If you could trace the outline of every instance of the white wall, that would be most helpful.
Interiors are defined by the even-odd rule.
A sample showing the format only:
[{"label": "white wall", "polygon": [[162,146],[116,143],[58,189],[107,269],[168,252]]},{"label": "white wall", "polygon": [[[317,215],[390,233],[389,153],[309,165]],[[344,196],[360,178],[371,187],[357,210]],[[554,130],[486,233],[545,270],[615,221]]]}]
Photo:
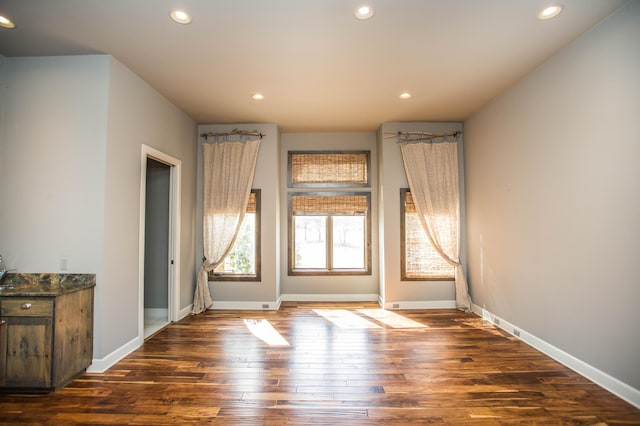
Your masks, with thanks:
[{"label": "white wall", "polygon": [[105,154],[107,114],[107,81],[109,69],[108,56],[75,56],[66,57],[6,58],[6,90],[2,97],[4,106],[4,122],[0,144],[0,250],[9,266],[21,272],[59,272],[61,258],[68,259],[68,272],[101,273],[103,268],[102,249],[103,235]]},{"label": "white wall", "polygon": [[[61,258],[68,259],[68,272],[96,273],[99,286],[104,272],[103,243],[105,164],[109,60],[107,56],[75,56],[68,57],[10,58],[6,60],[6,95],[4,99],[5,114],[0,155],[0,197],[2,204],[0,211],[0,253],[4,253],[8,266],[20,272],[59,272]],[[94,338],[94,353],[99,351],[101,342],[99,332]],[[96,305],[95,319],[100,322],[101,313]]]},{"label": "white wall", "polygon": [[[280,136],[277,126],[273,124],[237,124],[233,125],[198,125],[198,135],[208,132],[226,132],[236,129],[261,132],[264,136],[260,145],[253,185],[253,189],[261,189],[261,282],[215,281],[208,282],[214,304],[213,309],[237,308],[246,309],[262,309],[262,304],[268,304],[270,309],[277,309],[280,281],[280,243],[279,239],[280,227],[279,159],[280,147]],[[202,182],[203,178],[202,167],[202,145],[204,138],[198,137],[197,210],[196,260],[195,267],[200,268],[203,250],[202,229]]]},{"label": "white wall", "polygon": [[[379,196],[381,201],[379,206],[380,224],[380,259],[382,259],[380,282],[382,302],[387,309],[397,304],[402,308],[432,308],[455,307],[455,293],[453,281],[401,281],[400,224],[400,188],[408,188],[400,147],[396,142],[397,138],[384,138],[399,131],[407,132],[448,133],[462,130],[462,123],[410,122],[384,123],[378,133],[379,176],[380,180]],[[459,144],[459,153],[461,180],[461,229],[464,230],[464,191],[462,167],[462,144]],[[464,238],[462,239],[461,262],[465,264]]]},{"label": "white wall", "polygon": [[[4,133],[3,129],[4,115],[4,109],[6,94],[6,58],[0,54],[0,149],[1,151],[3,145]],[[2,172],[2,155],[0,150],[0,176]],[[0,247],[1,245],[1,238],[0,240]]]},{"label": "white wall", "polygon": [[107,355],[138,335],[138,307],[140,190],[141,168],[141,144],[147,145],[182,161],[181,216],[181,270],[177,273],[180,286],[179,308],[187,307],[192,301],[195,277],[193,268],[194,260],[193,234],[195,213],[196,125],[191,119],[118,61],[110,57],[108,118],[106,164],[104,226],[105,237],[104,248],[104,285],[99,289],[96,303],[100,303],[105,320],[96,327],[100,333],[103,348],[100,354]]},{"label": "white wall", "polygon": [[[337,300],[351,300],[363,298],[377,300],[379,292],[378,254],[375,248],[378,244],[377,221],[377,168],[376,137],[375,133],[352,132],[354,133],[283,133],[280,160],[282,166],[280,174],[281,207],[280,214],[281,263],[282,279],[281,291],[283,299],[292,300],[316,299],[323,300],[334,300],[336,294]],[[372,153],[370,159],[371,192],[372,260],[372,275],[324,276],[288,276],[288,231],[287,227],[288,213],[287,196],[288,192],[298,192],[299,188],[287,188],[287,156],[289,151],[297,150],[368,150]]]},{"label": "white wall", "polygon": [[102,359],[138,336],[138,242],[141,147],[143,143],[181,159],[183,166],[182,188],[181,307],[190,305],[194,285],[194,256],[193,239],[195,192],[196,124],[116,60],[106,55],[87,56],[6,58],[6,91],[3,95],[4,123],[0,137],[0,249],[10,267],[22,272],[59,272],[60,258],[68,259],[68,272],[97,274],[94,313],[94,359]]},{"label": "white wall", "polygon": [[640,118],[640,1],[628,4],[552,58],[505,93],[465,121],[465,142],[470,284],[474,302],[539,338],[636,389],[640,389],[640,340],[637,328],[640,323],[640,262]]}]

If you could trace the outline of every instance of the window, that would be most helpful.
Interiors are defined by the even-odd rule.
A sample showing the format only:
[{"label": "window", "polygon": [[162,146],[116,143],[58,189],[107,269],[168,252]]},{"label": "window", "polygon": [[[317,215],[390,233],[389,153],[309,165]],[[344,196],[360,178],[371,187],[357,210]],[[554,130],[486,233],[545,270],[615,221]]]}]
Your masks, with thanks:
[{"label": "window", "polygon": [[288,187],[370,187],[368,171],[370,162],[369,151],[290,151],[288,155]]},{"label": "window", "polygon": [[260,261],[260,197],[261,193],[260,189],[252,189],[247,207],[240,230],[233,247],[231,251],[220,265],[219,264],[213,272],[209,274],[209,279],[213,281],[260,281],[261,264]]},{"label": "window", "polygon": [[[289,215],[289,275],[314,275],[371,274],[371,254],[370,243],[371,237],[370,212],[371,192],[347,192],[349,187],[353,189],[372,186],[369,177],[370,151],[288,151],[288,188],[314,188],[317,192],[290,192],[288,208]],[[344,188],[344,192],[330,192],[337,187]]]},{"label": "window", "polygon": [[318,275],[371,274],[370,225],[370,192],[297,192],[289,194],[289,275]]},{"label": "window", "polygon": [[449,280],[454,279],[454,267],[447,262],[435,249],[426,235],[419,218],[409,189],[400,189],[401,205],[401,280],[405,281],[416,280]]}]

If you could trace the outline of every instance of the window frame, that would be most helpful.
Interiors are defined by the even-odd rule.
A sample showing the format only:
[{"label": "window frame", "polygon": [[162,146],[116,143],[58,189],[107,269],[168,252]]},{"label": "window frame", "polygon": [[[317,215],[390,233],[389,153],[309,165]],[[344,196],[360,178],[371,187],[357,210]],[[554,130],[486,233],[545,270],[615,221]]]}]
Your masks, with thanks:
[{"label": "window frame", "polygon": [[407,228],[406,219],[406,194],[411,192],[409,188],[400,188],[400,277],[401,281],[453,281],[455,278],[455,270],[452,270],[452,275],[444,275],[436,276],[432,275],[428,276],[419,276],[415,273],[407,274],[406,265],[406,232]]},{"label": "window frame", "polygon": [[208,281],[228,281],[257,282],[261,281],[261,189],[251,189],[251,193],[255,194],[255,202],[256,206],[255,219],[255,270],[256,268],[255,274],[238,274],[216,273],[212,271],[208,273]]},{"label": "window frame", "polygon": [[[308,151],[300,150],[288,151],[287,158],[287,184],[288,188],[371,188],[371,154],[369,150],[310,150]],[[366,182],[362,183],[340,182],[294,183],[293,180],[293,161],[292,157],[297,154],[307,154],[311,155],[316,154],[320,155],[329,154],[365,154],[366,158]]]},{"label": "window frame", "polygon": [[[338,191],[334,192],[326,191],[321,191],[317,192],[288,192],[288,199],[288,276],[330,276],[353,275],[372,275],[371,260],[371,240],[372,236],[371,221],[371,192]],[[366,214],[361,215],[365,217],[364,268],[360,269],[334,269],[318,268],[298,269],[294,267],[295,251],[295,232],[294,215],[292,209],[293,196],[341,196],[339,195],[360,196],[365,196],[367,201],[367,209]],[[326,234],[327,266],[332,266],[333,252],[333,231],[332,220],[327,220],[327,224],[325,230]],[[326,214],[318,213],[313,216],[323,216],[329,218],[336,216],[342,216],[335,214]]]}]

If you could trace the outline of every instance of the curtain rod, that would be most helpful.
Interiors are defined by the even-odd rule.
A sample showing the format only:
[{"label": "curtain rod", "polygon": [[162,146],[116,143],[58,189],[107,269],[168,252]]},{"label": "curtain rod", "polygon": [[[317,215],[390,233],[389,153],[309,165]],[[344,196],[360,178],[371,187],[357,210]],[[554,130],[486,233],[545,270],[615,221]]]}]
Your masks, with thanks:
[{"label": "curtain rod", "polygon": [[425,141],[432,140],[438,138],[457,137],[463,133],[459,131],[444,133],[416,132],[405,132],[399,131],[397,132],[385,132],[385,139],[394,138],[398,138],[397,143],[419,141]]},{"label": "curtain rod", "polygon": [[256,130],[251,130],[249,131],[245,130],[233,129],[232,131],[226,132],[221,132],[217,133],[211,132],[202,133],[200,136],[206,139],[209,137],[225,137],[237,135],[244,136],[259,136],[261,140],[266,135],[261,133]]}]

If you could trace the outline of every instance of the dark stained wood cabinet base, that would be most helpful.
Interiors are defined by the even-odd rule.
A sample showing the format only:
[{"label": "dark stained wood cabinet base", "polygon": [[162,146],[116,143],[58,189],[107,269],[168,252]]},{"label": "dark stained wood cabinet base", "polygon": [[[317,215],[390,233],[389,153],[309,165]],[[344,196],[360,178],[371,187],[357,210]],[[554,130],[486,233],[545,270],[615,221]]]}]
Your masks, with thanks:
[{"label": "dark stained wood cabinet base", "polygon": [[51,391],[61,388],[86,370],[91,363],[93,346],[93,286],[70,292],[45,296],[31,295],[27,296],[21,295],[0,296],[0,391]]}]

